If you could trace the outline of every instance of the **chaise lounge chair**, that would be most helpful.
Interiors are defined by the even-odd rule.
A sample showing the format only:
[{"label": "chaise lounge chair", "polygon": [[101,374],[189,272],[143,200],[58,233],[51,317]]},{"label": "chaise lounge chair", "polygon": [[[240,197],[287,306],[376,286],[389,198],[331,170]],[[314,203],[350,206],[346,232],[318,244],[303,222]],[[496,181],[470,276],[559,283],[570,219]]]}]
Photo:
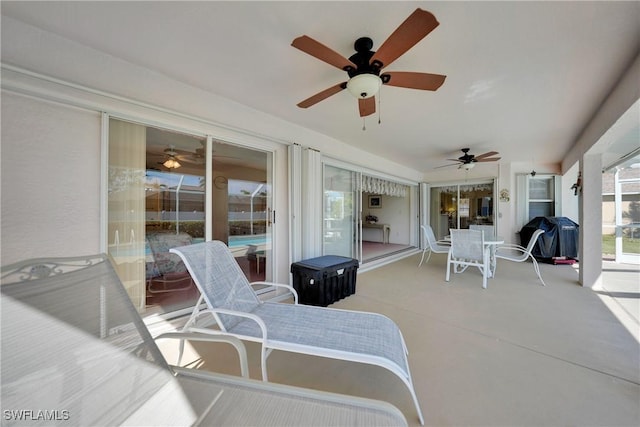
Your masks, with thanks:
[{"label": "chaise lounge chair", "polygon": [[[268,381],[266,359],[272,350],[280,350],[370,364],[384,367],[398,376],[408,388],[413,399],[421,425],[424,421],[411,378],[407,357],[407,349],[400,330],[392,320],[380,314],[342,310],[297,304],[297,295],[292,286],[273,284],[287,289],[294,295],[294,304],[265,302],[259,299],[226,245],[218,240],[170,249],[180,255],[201,293],[201,297],[183,331],[192,333],[221,334],[260,343],[261,349],[262,379]],[[213,319],[219,329],[200,326],[204,323],[210,325]],[[206,302],[206,308],[201,308],[202,302]]]},{"label": "chaise lounge chair", "polygon": [[[118,425],[179,426],[245,425],[298,426],[302,425],[367,426],[406,425],[406,420],[400,411],[389,403],[251,380],[244,378],[179,368],[171,368],[166,362],[126,293],[107,256],[98,255],[90,257],[38,259],[2,267],[1,330],[1,396],[4,426],[114,426]],[[184,335],[180,332],[180,338],[220,341],[235,345],[241,357],[242,370],[246,373],[246,357],[243,344],[233,337]],[[171,339],[175,332],[163,335]]]},{"label": "chaise lounge chair", "polygon": [[157,294],[184,291],[192,288],[192,281],[185,267],[179,257],[169,252],[170,247],[184,246],[192,243],[192,238],[189,234],[182,232],[177,233],[169,231],[164,232],[149,232],[146,236],[146,240],[152,253],[153,263],[147,266],[147,290],[150,295]]}]

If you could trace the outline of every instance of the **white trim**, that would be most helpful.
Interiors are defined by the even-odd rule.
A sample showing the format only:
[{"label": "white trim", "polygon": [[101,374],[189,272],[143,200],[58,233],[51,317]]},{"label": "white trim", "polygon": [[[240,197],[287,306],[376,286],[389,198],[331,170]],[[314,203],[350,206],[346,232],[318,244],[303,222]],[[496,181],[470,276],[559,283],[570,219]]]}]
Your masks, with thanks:
[{"label": "white trim", "polygon": [[100,251],[104,253],[108,253],[108,238],[107,234],[108,224],[108,184],[109,158],[108,154],[109,146],[109,124],[110,118],[108,113],[102,112],[101,115],[101,133],[100,138],[101,154],[100,165],[101,163],[100,184],[100,202],[99,213],[100,217],[99,222],[100,225],[99,238]]},{"label": "white trim", "polygon": [[208,185],[205,185],[205,241],[213,240],[213,186],[208,183],[213,184],[213,137],[207,134],[205,148],[205,181]]}]

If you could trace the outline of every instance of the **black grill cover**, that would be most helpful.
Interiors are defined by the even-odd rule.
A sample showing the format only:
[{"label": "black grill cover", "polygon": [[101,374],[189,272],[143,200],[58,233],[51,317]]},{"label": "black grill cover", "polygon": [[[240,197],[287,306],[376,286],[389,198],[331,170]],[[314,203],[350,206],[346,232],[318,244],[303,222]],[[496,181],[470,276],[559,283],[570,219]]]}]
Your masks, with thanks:
[{"label": "black grill cover", "polygon": [[535,258],[546,258],[561,257],[578,258],[579,225],[568,218],[564,217],[536,217],[523,227],[520,232],[521,245],[526,247],[535,231],[539,229],[546,231],[540,237],[537,244],[533,249],[532,253]]}]

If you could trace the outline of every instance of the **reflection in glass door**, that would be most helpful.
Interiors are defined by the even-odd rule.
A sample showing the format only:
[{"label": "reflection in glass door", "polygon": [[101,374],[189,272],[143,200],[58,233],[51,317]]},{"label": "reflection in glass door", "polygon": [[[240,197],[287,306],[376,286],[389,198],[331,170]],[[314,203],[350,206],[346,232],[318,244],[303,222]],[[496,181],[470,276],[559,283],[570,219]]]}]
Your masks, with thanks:
[{"label": "reflection in glass door", "polygon": [[323,254],[331,254],[360,259],[359,234],[360,234],[358,218],[359,208],[357,193],[357,181],[359,173],[328,165],[324,165],[323,214]]},{"label": "reflection in glass door", "polygon": [[218,143],[213,144],[213,174],[214,178],[213,201],[213,238],[227,243],[249,281],[258,281],[271,280],[272,268],[271,264],[272,252],[273,219],[272,200],[271,153]]}]

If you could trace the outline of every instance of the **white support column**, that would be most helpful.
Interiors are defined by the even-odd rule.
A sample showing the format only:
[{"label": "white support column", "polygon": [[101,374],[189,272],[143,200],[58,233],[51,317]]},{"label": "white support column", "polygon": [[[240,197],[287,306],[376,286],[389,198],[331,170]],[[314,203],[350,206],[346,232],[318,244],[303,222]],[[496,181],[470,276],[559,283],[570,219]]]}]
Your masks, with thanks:
[{"label": "white support column", "polygon": [[580,229],[579,260],[579,282],[586,287],[599,287],[602,283],[602,175],[601,154],[589,155],[585,154],[580,161],[580,169],[582,173],[582,186],[578,194],[580,198],[580,206],[579,221]]}]

